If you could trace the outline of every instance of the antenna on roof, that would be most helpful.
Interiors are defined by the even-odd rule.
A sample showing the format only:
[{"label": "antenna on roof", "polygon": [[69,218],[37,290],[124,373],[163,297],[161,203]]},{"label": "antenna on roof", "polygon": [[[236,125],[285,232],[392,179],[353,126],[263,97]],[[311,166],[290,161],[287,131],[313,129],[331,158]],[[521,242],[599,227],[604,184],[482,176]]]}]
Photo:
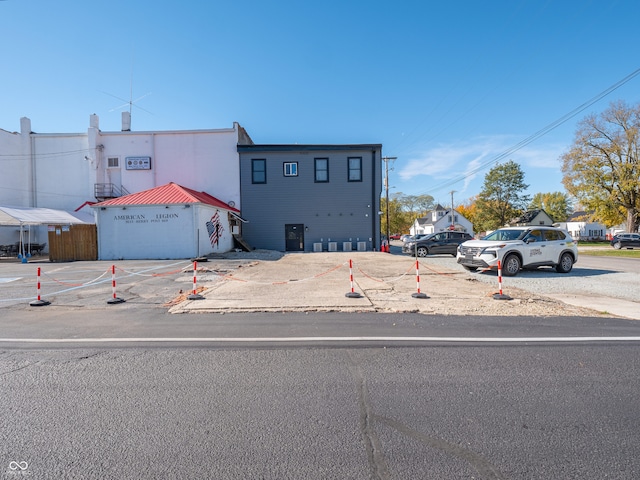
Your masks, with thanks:
[{"label": "antenna on roof", "polygon": [[[146,109],[137,105],[137,102],[150,95],[151,95],[151,92],[145,94],[133,100],[133,54],[132,52],[131,66],[130,83],[130,96],[129,100],[124,99],[120,97],[107,92],[103,91],[105,94],[115,98],[125,103],[109,110],[111,112],[122,109],[128,106],[129,114],[129,126],[128,131],[130,128],[130,120],[132,112],[132,107],[135,106],[139,109],[151,115],[155,115],[153,113]],[[125,115],[123,111],[123,120]]]}]

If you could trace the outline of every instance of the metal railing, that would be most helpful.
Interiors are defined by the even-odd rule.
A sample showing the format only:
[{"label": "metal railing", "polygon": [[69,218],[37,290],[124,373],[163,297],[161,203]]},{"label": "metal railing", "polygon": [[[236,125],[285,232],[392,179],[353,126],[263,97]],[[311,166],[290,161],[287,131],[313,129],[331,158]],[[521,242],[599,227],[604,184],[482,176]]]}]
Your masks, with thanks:
[{"label": "metal railing", "polygon": [[121,186],[111,183],[95,183],[94,186],[94,195],[96,199],[100,201],[111,198],[115,198],[130,194],[125,187]]}]

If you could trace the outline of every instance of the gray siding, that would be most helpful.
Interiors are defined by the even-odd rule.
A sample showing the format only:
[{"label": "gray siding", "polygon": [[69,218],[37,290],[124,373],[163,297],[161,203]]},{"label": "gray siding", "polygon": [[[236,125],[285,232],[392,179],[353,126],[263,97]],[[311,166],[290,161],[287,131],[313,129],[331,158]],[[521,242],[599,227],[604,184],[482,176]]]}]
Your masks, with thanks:
[{"label": "gray siding", "polygon": [[[329,241],[337,242],[338,251],[342,250],[343,242],[351,242],[355,251],[358,241],[366,242],[368,250],[380,248],[380,219],[379,215],[381,186],[381,145],[341,146],[254,146],[238,146],[240,157],[241,195],[242,215],[249,222],[242,225],[242,235],[252,247],[282,251],[286,251],[285,224],[301,224],[305,225],[304,242],[304,251],[313,251],[313,244],[321,242],[326,251]],[[266,184],[252,184],[252,159],[266,159]],[[362,182],[348,182],[348,161],[350,157],[362,157]],[[315,158],[327,158],[329,165],[329,183],[315,182]],[[288,162],[297,162],[298,176],[284,176],[284,165]]]}]

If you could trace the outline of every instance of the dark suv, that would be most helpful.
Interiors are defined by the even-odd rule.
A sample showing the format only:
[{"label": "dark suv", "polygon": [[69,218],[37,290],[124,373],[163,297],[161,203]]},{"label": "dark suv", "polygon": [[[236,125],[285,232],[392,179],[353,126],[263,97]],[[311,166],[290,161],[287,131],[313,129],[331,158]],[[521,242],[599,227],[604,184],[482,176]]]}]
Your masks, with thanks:
[{"label": "dark suv", "polygon": [[631,249],[634,248],[640,248],[640,234],[636,233],[622,233],[614,236],[610,242],[611,246],[616,249],[627,248]]},{"label": "dark suv", "polygon": [[402,253],[410,253],[422,257],[433,254],[450,254],[456,257],[457,248],[460,244],[473,238],[470,234],[462,232],[450,231],[429,234],[416,241],[412,240],[405,243],[402,248]]}]

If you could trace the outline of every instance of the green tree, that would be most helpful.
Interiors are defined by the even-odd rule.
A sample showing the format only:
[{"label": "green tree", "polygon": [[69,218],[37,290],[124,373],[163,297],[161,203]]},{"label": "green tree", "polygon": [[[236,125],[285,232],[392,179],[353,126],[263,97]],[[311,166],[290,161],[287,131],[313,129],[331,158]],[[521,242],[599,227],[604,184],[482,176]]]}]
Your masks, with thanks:
[{"label": "green tree", "polygon": [[[409,231],[409,228],[413,220],[410,218],[410,214],[404,211],[402,203],[394,196],[389,199],[389,225],[390,233],[405,233]],[[381,211],[384,213],[381,217],[381,228],[383,235],[386,235],[386,219],[387,211],[386,198],[382,197],[381,200]]]},{"label": "green tree", "polygon": [[[389,208],[390,218],[389,216],[390,233],[408,233],[416,218],[425,215],[427,211],[433,209],[434,203],[433,197],[429,195],[407,195],[400,192],[393,193],[389,200]],[[386,198],[381,198],[381,210],[383,213],[381,220],[383,234],[386,234],[386,217],[387,211]]]},{"label": "green tree", "polygon": [[622,101],[610,103],[610,107],[599,115],[590,115],[579,123],[573,145],[562,157],[563,184],[569,193],[577,198],[586,208],[595,212],[594,217],[610,227],[620,223],[626,218],[627,230],[635,233],[638,229],[640,206],[640,162],[639,158],[640,126],[640,104],[630,108]]},{"label": "green tree", "polygon": [[549,193],[539,193],[535,194],[528,207],[529,210],[538,209],[542,209],[551,216],[554,222],[565,222],[572,212],[572,205],[568,195],[561,192],[553,192]]},{"label": "green tree", "polygon": [[517,162],[510,160],[503,164],[498,164],[489,171],[485,177],[483,189],[478,196],[476,207],[477,211],[474,228],[478,231],[493,230],[505,225],[512,219],[521,214],[530,200],[529,196],[522,193],[529,187],[524,182],[524,173]]}]

